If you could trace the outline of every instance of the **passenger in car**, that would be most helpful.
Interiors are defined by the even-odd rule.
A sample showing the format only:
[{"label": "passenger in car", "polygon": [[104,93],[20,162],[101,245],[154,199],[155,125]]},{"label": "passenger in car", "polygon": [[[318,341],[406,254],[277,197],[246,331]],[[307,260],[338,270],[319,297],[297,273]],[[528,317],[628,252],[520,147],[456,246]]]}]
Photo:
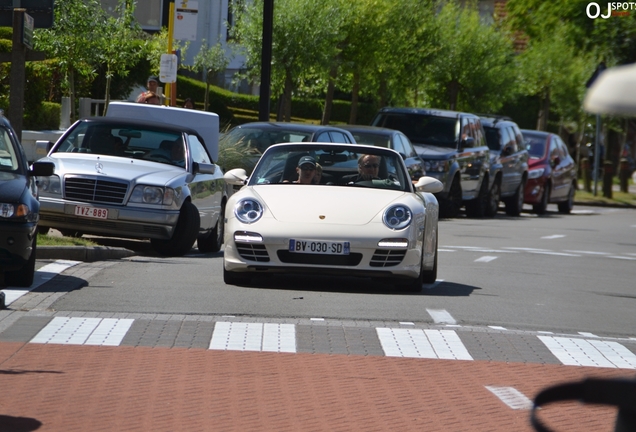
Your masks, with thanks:
[{"label": "passenger in car", "polygon": [[358,160],[358,174],[343,176],[340,181],[341,184],[351,184],[363,181],[367,181],[376,179],[380,179],[379,174],[379,170],[381,162],[381,157],[376,155],[362,154]]},{"label": "passenger in car", "polygon": [[305,184],[312,184],[315,177],[316,171],[316,160],[311,156],[304,156],[299,159],[298,165],[296,169],[298,175],[298,179],[292,183]]}]

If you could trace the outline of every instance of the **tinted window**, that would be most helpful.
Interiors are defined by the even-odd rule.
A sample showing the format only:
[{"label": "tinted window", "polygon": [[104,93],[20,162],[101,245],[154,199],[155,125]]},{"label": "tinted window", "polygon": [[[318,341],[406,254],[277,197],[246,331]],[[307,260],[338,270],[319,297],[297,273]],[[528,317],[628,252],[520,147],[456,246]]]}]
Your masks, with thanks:
[{"label": "tinted window", "polygon": [[544,157],[546,153],[546,138],[541,136],[532,135],[524,134],[524,142],[531,158],[540,159]]},{"label": "tinted window", "polygon": [[459,134],[459,124],[456,118],[441,117],[425,114],[397,113],[381,113],[375,120],[374,125],[398,130],[405,134],[413,144],[426,144],[452,148],[456,148]]},{"label": "tinted window", "polygon": [[494,127],[484,127],[486,138],[487,144],[490,150],[496,151],[500,151],[500,143],[499,130]]},{"label": "tinted window", "polygon": [[414,148],[412,144],[408,139],[407,137],[399,133],[398,132],[397,136],[402,142],[407,157],[416,157],[417,155]]},{"label": "tinted window", "polygon": [[342,143],[350,143],[350,141],[346,135],[344,133],[336,131],[330,131],[329,134],[331,138],[331,142]]},{"label": "tinted window", "polygon": [[201,163],[210,164],[212,163],[211,159],[208,155],[203,144],[199,141],[197,137],[193,135],[189,136],[190,149],[192,156],[193,162]]},{"label": "tinted window", "polygon": [[17,155],[9,134],[7,130],[3,128],[0,128],[0,171],[16,171],[19,166]]},{"label": "tinted window", "polygon": [[259,153],[263,152],[270,146],[274,144],[288,142],[302,142],[311,140],[311,133],[307,132],[294,131],[293,129],[286,129],[264,130],[258,128],[246,127],[236,127],[222,137],[223,141],[232,144],[245,144]]},{"label": "tinted window", "polygon": [[381,135],[376,133],[362,132],[351,132],[354,138],[358,144],[365,144],[370,145],[387,148],[389,147],[389,137],[385,135]]}]

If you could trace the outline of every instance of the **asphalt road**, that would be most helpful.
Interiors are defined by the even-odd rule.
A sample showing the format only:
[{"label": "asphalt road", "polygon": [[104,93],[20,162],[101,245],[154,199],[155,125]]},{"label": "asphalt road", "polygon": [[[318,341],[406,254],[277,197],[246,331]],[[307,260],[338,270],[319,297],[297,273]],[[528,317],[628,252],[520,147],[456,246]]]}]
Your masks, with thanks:
[{"label": "asphalt road", "polygon": [[179,258],[159,258],[142,242],[103,241],[108,244],[136,249],[138,256],[100,264],[102,268],[85,277],[85,286],[64,295],[52,305],[53,309],[63,311],[120,312],[152,314],[170,314],[385,321],[425,323],[444,322],[451,324],[500,327],[530,331],[587,332],[605,336],[630,337],[636,335],[636,283],[636,209],[576,208],[574,215],[560,215],[551,206],[548,215],[541,217],[527,213],[514,219],[501,213],[494,219],[455,219],[440,221],[438,281],[416,294],[398,292],[393,286],[366,279],[289,276],[285,277],[255,278],[251,287],[226,286],[222,279],[222,253],[202,255],[194,249],[190,255]]}]

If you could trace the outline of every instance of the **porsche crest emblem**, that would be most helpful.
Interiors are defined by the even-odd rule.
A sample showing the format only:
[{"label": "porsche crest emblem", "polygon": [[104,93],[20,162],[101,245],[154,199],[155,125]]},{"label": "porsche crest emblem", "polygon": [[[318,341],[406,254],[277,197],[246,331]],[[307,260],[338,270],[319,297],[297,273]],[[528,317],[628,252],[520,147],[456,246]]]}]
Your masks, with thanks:
[{"label": "porsche crest emblem", "polygon": [[324,215],[319,215],[319,219],[324,220],[326,216]]}]

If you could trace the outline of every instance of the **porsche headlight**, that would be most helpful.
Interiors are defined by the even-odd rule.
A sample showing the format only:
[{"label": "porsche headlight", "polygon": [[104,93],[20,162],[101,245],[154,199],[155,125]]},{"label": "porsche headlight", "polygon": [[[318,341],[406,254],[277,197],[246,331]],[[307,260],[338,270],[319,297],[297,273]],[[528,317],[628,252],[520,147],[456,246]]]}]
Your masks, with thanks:
[{"label": "porsche headlight", "polygon": [[257,201],[253,199],[248,198],[237,202],[234,208],[234,213],[238,220],[244,223],[249,224],[253,223],[257,221],[262,217],[263,211],[263,206]]},{"label": "porsche headlight", "polygon": [[174,189],[154,186],[142,185],[137,185],[132,192],[129,202],[134,203],[162,205],[172,205],[174,199],[175,193]]},{"label": "porsche headlight", "polygon": [[533,179],[538,178],[542,176],[545,170],[544,168],[542,168],[538,169],[530,170],[528,173],[528,179]]},{"label": "porsche headlight", "polygon": [[412,220],[412,213],[409,208],[404,205],[395,205],[386,210],[383,217],[383,221],[386,226],[391,229],[396,230],[400,230],[405,228],[409,226]]},{"label": "porsche headlight", "polygon": [[59,176],[55,175],[43,177],[37,177],[38,193],[41,195],[49,196],[54,195],[61,195],[61,184]]}]

